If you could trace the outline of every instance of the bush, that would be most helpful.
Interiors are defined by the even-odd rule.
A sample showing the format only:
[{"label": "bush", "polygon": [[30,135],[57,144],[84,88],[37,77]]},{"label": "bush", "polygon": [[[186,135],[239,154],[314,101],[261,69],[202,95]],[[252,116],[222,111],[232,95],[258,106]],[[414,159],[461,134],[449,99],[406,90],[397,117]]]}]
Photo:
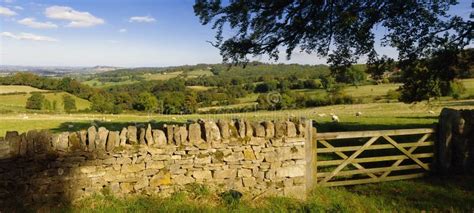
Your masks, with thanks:
[{"label": "bush", "polygon": [[26,108],[27,109],[41,110],[45,101],[45,96],[39,93],[32,93],[32,95],[27,99]]},{"label": "bush", "polygon": [[398,100],[400,97],[400,92],[399,92],[395,90],[389,90],[386,95],[386,98],[389,99]]},{"label": "bush", "polygon": [[450,90],[448,94],[455,99],[459,99],[463,93],[464,94],[466,91],[466,89],[461,81],[452,81],[454,82],[450,83]]}]

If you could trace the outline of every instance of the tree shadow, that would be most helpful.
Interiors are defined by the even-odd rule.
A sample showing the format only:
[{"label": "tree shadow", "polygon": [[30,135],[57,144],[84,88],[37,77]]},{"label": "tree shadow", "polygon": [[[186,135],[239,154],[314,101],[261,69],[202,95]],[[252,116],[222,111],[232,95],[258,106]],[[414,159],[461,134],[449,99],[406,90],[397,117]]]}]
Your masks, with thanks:
[{"label": "tree shadow", "polygon": [[[75,162],[70,160],[68,155],[57,154],[51,152],[47,153],[35,153],[34,156],[26,156],[0,160],[0,210],[6,212],[32,212],[39,209],[49,209],[71,204],[72,191],[75,187],[75,180],[71,177],[71,173],[74,168],[79,166],[80,162]],[[84,155],[89,155],[93,153],[84,153]],[[65,159],[62,162],[57,159]],[[81,156],[81,154],[75,156]]]},{"label": "tree shadow", "polygon": [[445,107],[449,107],[462,106],[474,105],[474,100],[461,100],[463,101],[459,101],[443,103],[444,108]]},{"label": "tree shadow", "polygon": [[430,120],[437,119],[440,117],[436,115],[431,115],[433,116],[399,116],[395,118],[404,119],[428,119]]}]

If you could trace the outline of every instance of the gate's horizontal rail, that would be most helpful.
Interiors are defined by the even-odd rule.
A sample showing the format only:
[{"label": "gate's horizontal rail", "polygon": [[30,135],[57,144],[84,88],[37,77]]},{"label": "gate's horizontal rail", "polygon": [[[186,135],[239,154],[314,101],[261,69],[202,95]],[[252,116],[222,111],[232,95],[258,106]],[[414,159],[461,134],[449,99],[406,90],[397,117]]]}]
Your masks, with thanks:
[{"label": "gate's horizontal rail", "polygon": [[[357,158],[351,161],[351,163],[361,163],[376,162],[385,161],[400,160],[409,159],[409,157],[405,155],[394,155],[392,156],[387,156],[373,157]],[[318,160],[317,162],[317,166],[325,166],[338,165],[344,162],[346,160]],[[416,158],[425,158],[432,157],[434,153],[424,153],[422,154],[413,154],[412,156]]]},{"label": "gate's horizontal rail", "polygon": [[[348,176],[360,174],[375,173],[377,173],[389,171],[398,171],[405,170],[420,169],[424,169],[417,164],[413,164],[411,165],[406,165],[394,167],[391,166],[387,167],[383,167],[366,169],[362,169],[347,171],[343,171],[339,172],[336,176]],[[316,173],[318,178],[322,177],[325,177],[331,173],[329,172],[324,172],[320,173]],[[432,164],[427,163],[428,167]],[[373,178],[371,179],[375,179],[377,178]]]},{"label": "gate's horizontal rail", "polygon": [[[363,146],[350,146],[348,147],[344,147],[324,148],[319,148],[317,149],[317,153],[328,153],[337,152],[354,151],[358,150]],[[431,141],[427,141],[427,142],[420,143],[416,142],[410,143],[400,143],[400,146],[405,147],[403,148],[410,147],[414,147],[431,146],[435,144]],[[369,150],[388,149],[393,149],[394,147],[393,145],[389,144],[383,144],[381,145],[370,145],[372,146],[366,148],[365,150]]]},{"label": "gate's horizontal rail", "polygon": [[385,136],[408,135],[412,135],[421,134],[434,133],[434,129],[430,128],[421,128],[417,129],[409,129],[387,130],[364,131],[333,132],[323,133],[319,133],[315,136],[317,140],[324,140],[341,139],[360,138],[380,136]]},{"label": "gate's horizontal rail", "polygon": [[355,180],[351,180],[335,181],[323,183],[318,184],[318,185],[323,186],[339,186],[350,185],[361,184],[374,183],[386,181],[392,181],[399,180],[412,179],[422,177],[426,175],[426,173],[414,173],[416,174],[402,175],[392,176],[374,179],[374,178],[359,179]]}]

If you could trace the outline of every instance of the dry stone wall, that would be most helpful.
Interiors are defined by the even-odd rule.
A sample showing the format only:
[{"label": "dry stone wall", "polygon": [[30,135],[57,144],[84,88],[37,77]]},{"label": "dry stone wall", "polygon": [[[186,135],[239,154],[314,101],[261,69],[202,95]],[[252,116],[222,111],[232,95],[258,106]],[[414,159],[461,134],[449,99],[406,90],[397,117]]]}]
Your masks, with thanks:
[{"label": "dry stone wall", "polygon": [[91,127],[86,130],[53,134],[45,130],[33,130],[26,133],[8,132],[4,138],[0,138],[0,206],[32,203],[69,201],[96,193],[111,193],[119,196],[131,194],[152,194],[167,195],[181,189],[186,185],[195,183],[204,184],[221,191],[232,189],[240,191],[249,196],[278,195],[300,197],[305,195],[305,124],[302,122],[276,121],[255,122],[240,120],[201,121],[184,125],[166,125],[161,129],[154,129],[150,126],[129,126],[119,131],[108,130],[103,127]]}]

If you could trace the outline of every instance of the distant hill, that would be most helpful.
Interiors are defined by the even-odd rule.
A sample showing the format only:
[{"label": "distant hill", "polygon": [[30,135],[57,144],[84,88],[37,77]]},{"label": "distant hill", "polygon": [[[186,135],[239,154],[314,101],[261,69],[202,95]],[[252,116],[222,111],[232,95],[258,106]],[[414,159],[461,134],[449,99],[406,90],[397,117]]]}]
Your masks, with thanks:
[{"label": "distant hill", "polygon": [[120,69],[124,69],[120,67],[106,66],[82,67],[55,66],[26,66],[4,65],[0,65],[0,75],[7,75],[19,72],[29,72],[34,73],[38,75],[45,76],[54,76],[58,77],[62,76],[78,74],[92,74],[106,72],[115,70]]}]

